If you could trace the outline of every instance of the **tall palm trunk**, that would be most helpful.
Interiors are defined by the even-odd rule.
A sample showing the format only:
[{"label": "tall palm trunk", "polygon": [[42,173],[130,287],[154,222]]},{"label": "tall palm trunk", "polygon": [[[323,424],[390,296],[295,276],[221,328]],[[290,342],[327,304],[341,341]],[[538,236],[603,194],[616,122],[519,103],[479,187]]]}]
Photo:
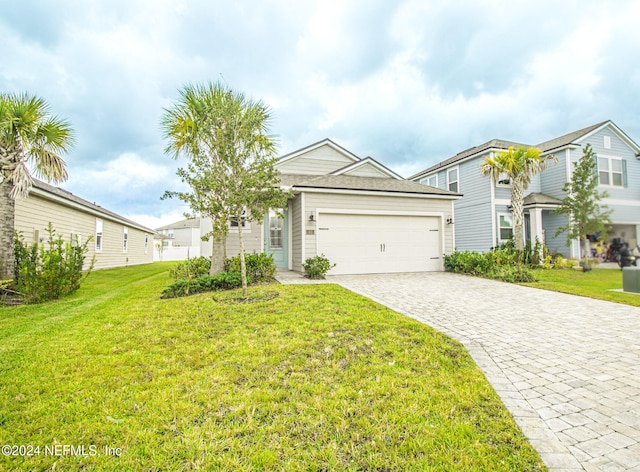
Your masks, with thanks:
[{"label": "tall palm trunk", "polygon": [[5,178],[0,185],[0,280],[6,280],[13,279],[15,274],[14,261],[14,239],[15,217],[15,200],[9,196],[13,188],[13,183],[9,180]]},{"label": "tall palm trunk", "polygon": [[524,188],[522,181],[517,177],[512,179],[512,193],[511,202],[514,225],[514,237],[515,249],[520,252],[524,249],[523,226],[524,213],[523,206],[523,198]]}]

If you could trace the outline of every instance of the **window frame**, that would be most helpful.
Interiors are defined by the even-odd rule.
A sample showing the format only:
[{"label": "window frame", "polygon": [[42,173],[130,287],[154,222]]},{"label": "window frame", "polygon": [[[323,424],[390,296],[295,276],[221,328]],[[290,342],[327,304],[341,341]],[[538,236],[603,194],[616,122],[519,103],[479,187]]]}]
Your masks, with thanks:
[{"label": "window frame", "polygon": [[[497,212],[497,220],[498,240],[501,244],[509,241],[509,240],[513,239],[515,230],[514,226],[513,215],[507,212]],[[502,236],[502,229],[511,229],[511,237],[504,239]],[[508,228],[502,226],[502,217],[508,217],[510,221],[511,226]]]},{"label": "window frame", "polygon": [[[504,173],[500,173],[496,182],[496,187],[501,188],[510,188],[512,187],[510,178],[508,178],[508,176],[505,171]],[[504,180],[509,180],[509,183],[502,183],[500,182]]]},{"label": "window frame", "polygon": [[97,253],[101,253],[103,248],[104,230],[104,221],[100,218],[96,218],[96,229],[95,252]]},{"label": "window frame", "polygon": [[125,255],[128,251],[128,227],[124,226],[123,229],[123,253],[125,253]]},{"label": "window frame", "polygon": [[[438,175],[437,173],[428,176],[420,180],[420,183],[429,186],[436,188],[438,188]],[[428,182],[435,178],[435,184],[433,185]]]},{"label": "window frame", "polygon": [[[447,190],[457,193],[460,193],[460,175],[459,166],[455,166],[450,168],[448,168],[446,173],[447,183]],[[450,175],[454,170],[456,173],[456,179],[452,181],[450,177]],[[456,190],[452,190],[451,187],[452,184],[456,184]]]},{"label": "window frame", "polygon": [[[604,187],[621,188],[625,188],[625,170],[624,159],[614,156],[598,154],[597,157],[597,163],[598,185]],[[613,171],[613,161],[618,161],[620,164],[620,171]],[[601,173],[606,173],[608,182],[606,183],[602,183]],[[620,175],[620,184],[614,184],[614,175]],[[605,169],[601,168],[601,160],[607,160],[607,168]]]}]

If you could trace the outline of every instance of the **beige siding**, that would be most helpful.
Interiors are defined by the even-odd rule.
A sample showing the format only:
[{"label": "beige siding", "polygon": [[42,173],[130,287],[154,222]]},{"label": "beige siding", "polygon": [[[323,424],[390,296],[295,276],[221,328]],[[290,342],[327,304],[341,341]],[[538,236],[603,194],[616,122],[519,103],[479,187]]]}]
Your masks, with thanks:
[{"label": "beige siding", "polygon": [[338,152],[328,145],[324,145],[304,154],[281,163],[276,164],[276,168],[283,174],[295,174],[318,175],[327,174],[353,163],[355,161]]},{"label": "beige siding", "polygon": [[376,177],[389,178],[389,175],[372,165],[368,163],[366,163],[352,170],[345,172],[341,175],[346,175],[368,177]]},{"label": "beige siding", "polygon": [[[50,221],[57,234],[61,235],[65,241],[71,241],[71,233],[80,234],[83,243],[90,236],[94,238],[88,247],[87,261],[96,256],[95,268],[99,269],[138,264],[149,263],[153,262],[153,242],[152,235],[132,227],[128,227],[128,245],[127,252],[123,252],[123,224],[109,220],[103,217],[103,246],[101,252],[95,253],[95,241],[96,215],[33,195],[16,203],[15,227],[16,231],[22,232],[26,242],[32,244],[37,233],[41,242],[47,239],[46,229]],[[148,234],[148,244],[145,252],[145,234]]]},{"label": "beige siding", "polygon": [[[453,201],[435,198],[419,198],[396,196],[356,195],[341,194],[305,193],[305,211],[314,211],[318,209],[330,209],[364,211],[397,212],[418,212],[441,213],[445,219],[449,215],[453,216]],[[444,224],[444,250],[447,255],[453,252],[453,226]],[[317,251],[316,242],[316,233],[304,236],[306,258],[315,256]],[[298,270],[295,265],[294,270]]]},{"label": "beige siding", "polygon": [[[245,253],[262,252],[262,242],[261,235],[263,226],[251,221],[249,230],[245,229],[243,232],[243,244],[244,242]],[[226,247],[227,257],[233,257],[239,254],[239,244],[238,227],[231,227],[226,240]]]}]

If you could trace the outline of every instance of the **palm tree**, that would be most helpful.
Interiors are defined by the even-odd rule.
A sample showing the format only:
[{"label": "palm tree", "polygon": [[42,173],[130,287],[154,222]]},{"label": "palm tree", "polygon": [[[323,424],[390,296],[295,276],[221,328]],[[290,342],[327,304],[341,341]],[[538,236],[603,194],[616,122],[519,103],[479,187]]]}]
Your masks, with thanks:
[{"label": "palm tree", "polygon": [[14,275],[14,258],[13,249],[15,206],[15,200],[27,197],[33,182],[33,176],[56,183],[66,180],[67,174],[65,163],[61,155],[69,150],[74,141],[73,132],[68,122],[51,114],[47,103],[39,97],[25,93],[0,93],[0,279],[12,279]]},{"label": "palm tree", "polygon": [[557,164],[557,158],[553,155],[541,156],[541,149],[519,147],[515,149],[511,147],[506,151],[499,152],[493,157],[487,157],[480,166],[483,176],[490,175],[494,184],[506,177],[511,183],[511,207],[514,223],[514,235],[515,249],[519,251],[524,249],[523,226],[524,212],[523,208],[524,192],[527,188],[532,176],[545,170],[550,160]]}]

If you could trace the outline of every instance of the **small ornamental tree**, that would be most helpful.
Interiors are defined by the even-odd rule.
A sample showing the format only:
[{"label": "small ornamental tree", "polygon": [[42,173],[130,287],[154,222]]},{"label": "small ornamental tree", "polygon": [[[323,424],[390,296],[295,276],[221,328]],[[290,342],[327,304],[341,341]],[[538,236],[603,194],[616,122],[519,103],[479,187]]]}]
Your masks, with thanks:
[{"label": "small ornamental tree", "polygon": [[212,220],[212,231],[202,238],[213,238],[214,250],[211,273],[222,272],[224,263],[224,250],[219,251],[228,234],[230,221],[237,222],[242,280],[243,296],[247,296],[247,281],[244,254],[243,225],[254,221],[261,223],[269,208],[283,208],[290,195],[279,187],[279,173],[274,165],[277,160],[274,139],[268,132],[271,117],[269,109],[261,102],[252,100],[220,83],[208,83],[203,85],[188,85],[180,91],[181,100],[171,108],[166,110],[160,125],[169,141],[166,152],[174,158],[184,154],[189,160],[186,168],[179,168],[178,173],[183,182],[189,184],[190,190],[185,192],[165,192],[165,197],[175,197],[189,204],[193,211]]},{"label": "small ornamental tree", "polygon": [[580,257],[586,256],[584,252],[588,235],[606,232],[611,221],[610,216],[613,210],[608,210],[606,205],[601,205],[600,201],[608,196],[607,192],[598,192],[597,157],[593,151],[590,144],[586,144],[580,159],[574,165],[574,169],[571,180],[564,185],[563,190],[566,194],[560,206],[554,213],[568,215],[568,224],[557,229],[555,236],[567,232],[567,247],[573,240],[580,239]]}]

